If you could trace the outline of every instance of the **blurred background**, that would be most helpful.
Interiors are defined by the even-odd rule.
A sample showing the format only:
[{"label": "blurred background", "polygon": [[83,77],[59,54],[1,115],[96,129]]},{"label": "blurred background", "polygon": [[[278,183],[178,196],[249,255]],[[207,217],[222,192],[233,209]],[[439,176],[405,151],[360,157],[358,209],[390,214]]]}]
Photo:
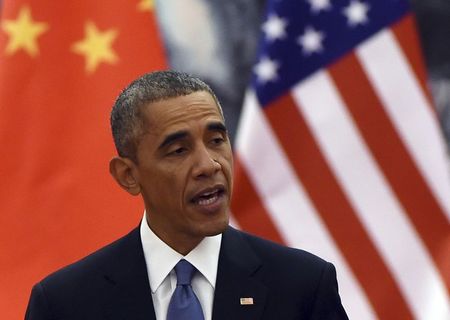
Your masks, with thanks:
[{"label": "blurred background", "polygon": [[[260,26],[266,2],[265,0],[255,0],[251,1],[241,0],[224,1],[204,0],[189,0],[181,2],[174,0],[155,1],[161,30],[163,34],[167,54],[171,67],[198,75],[209,81],[219,96],[225,109],[229,129],[234,137],[245,92],[254,62],[260,33]],[[432,0],[428,1],[412,0],[411,7],[416,16],[419,34],[427,70],[428,82],[446,139],[450,141],[449,89],[450,49],[448,42],[450,38],[450,2],[443,0]],[[210,68],[214,64],[215,68]]]},{"label": "blurred background", "polygon": [[108,162],[115,152],[109,128],[109,110],[123,86],[147,71],[171,68],[197,75],[211,85],[221,101],[235,152],[235,185],[231,221],[233,225],[279,243],[311,251],[336,265],[341,296],[350,319],[449,319],[450,255],[450,183],[449,178],[450,114],[450,2],[443,0],[334,0],[170,0],[96,1],[0,0],[0,144],[3,150],[0,164],[0,306],[5,319],[22,319],[32,285],[49,273],[80,258],[131,230],[142,218],[143,204],[118,188],[108,174]]}]

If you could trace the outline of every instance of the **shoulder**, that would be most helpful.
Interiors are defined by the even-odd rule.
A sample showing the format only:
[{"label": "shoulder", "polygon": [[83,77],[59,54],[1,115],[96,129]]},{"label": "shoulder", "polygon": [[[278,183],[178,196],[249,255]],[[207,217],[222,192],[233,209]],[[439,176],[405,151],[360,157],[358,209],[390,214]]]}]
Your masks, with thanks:
[{"label": "shoulder", "polygon": [[304,250],[288,247],[254,235],[229,227],[224,236],[225,239],[230,238],[236,238],[245,243],[265,262],[276,262],[276,264],[284,264],[281,262],[286,262],[295,266],[299,264],[303,266],[312,266],[316,268],[319,266],[324,266],[328,264],[328,262],[321,258],[311,253]]},{"label": "shoulder", "polygon": [[259,237],[234,229],[230,227],[224,234],[224,241],[235,249],[226,248],[229,252],[232,250],[243,259],[247,259],[251,256],[259,262],[260,268],[257,274],[269,282],[275,279],[277,284],[284,284],[290,287],[298,285],[305,287],[315,288],[327,276],[335,277],[335,269],[332,264],[317,256],[304,250],[287,247]]},{"label": "shoulder", "polygon": [[125,236],[87,256],[45,277],[33,287],[27,309],[26,319],[47,319],[51,318],[78,319],[86,319],[101,318],[105,309],[101,306],[107,305],[116,285],[116,280],[131,273],[137,277],[146,277],[145,265],[138,227]]},{"label": "shoulder", "polygon": [[313,254],[303,250],[287,247],[235,229],[230,227],[224,234],[222,242],[224,253],[233,264],[244,268],[252,279],[264,285],[270,293],[273,315],[277,314],[282,318],[289,318],[283,315],[294,314],[315,315],[314,319],[347,319],[340,301],[336,276],[336,270],[332,264]]},{"label": "shoulder", "polygon": [[143,255],[142,250],[136,250],[141,247],[140,237],[138,227],[126,235],[119,239],[99,249],[85,257],[58,270],[49,275],[40,282],[44,284],[49,284],[59,280],[61,281],[65,278],[85,278],[91,274],[104,273],[106,269],[112,269],[115,264],[119,263],[125,259],[129,260],[132,256]]}]

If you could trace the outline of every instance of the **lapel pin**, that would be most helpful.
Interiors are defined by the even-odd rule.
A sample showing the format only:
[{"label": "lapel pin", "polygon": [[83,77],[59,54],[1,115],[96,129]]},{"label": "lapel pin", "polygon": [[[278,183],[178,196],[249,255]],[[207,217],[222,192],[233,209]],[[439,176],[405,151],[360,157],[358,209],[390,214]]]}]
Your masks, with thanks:
[{"label": "lapel pin", "polygon": [[242,297],[244,298],[240,298],[240,304],[243,305],[253,305],[254,303],[253,298],[251,297]]}]

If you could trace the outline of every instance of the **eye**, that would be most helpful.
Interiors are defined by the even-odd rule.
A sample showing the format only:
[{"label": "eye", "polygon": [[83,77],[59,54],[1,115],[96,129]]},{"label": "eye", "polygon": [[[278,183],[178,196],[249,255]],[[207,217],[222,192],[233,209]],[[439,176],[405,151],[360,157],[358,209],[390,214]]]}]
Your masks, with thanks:
[{"label": "eye", "polygon": [[179,148],[175,148],[169,151],[168,154],[170,156],[175,156],[182,155],[187,152],[187,148],[183,147],[177,147]]},{"label": "eye", "polygon": [[225,137],[221,135],[215,135],[211,137],[210,142],[213,146],[219,146],[225,142]]},{"label": "eye", "polygon": [[225,141],[222,137],[219,137],[212,139],[212,142],[217,145],[218,145],[224,142]]}]

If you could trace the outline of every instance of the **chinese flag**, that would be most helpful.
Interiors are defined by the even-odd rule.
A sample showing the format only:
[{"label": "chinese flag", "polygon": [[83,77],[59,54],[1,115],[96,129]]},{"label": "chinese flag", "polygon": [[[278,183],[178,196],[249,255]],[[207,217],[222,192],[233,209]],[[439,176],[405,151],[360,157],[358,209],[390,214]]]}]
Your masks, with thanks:
[{"label": "chinese flag", "polygon": [[61,1],[39,0],[17,1],[7,0],[2,2],[0,26],[0,145],[2,150],[0,160],[0,305],[1,319],[23,319],[30,291],[33,284],[52,271],[76,260],[124,234],[139,223],[144,209],[139,199],[131,197],[116,186],[108,171],[108,162],[115,153],[109,126],[109,113],[116,96],[125,85],[138,76],[151,70],[165,69],[166,63],[157,28],[151,0],[119,1],[95,1],[79,0]]}]

